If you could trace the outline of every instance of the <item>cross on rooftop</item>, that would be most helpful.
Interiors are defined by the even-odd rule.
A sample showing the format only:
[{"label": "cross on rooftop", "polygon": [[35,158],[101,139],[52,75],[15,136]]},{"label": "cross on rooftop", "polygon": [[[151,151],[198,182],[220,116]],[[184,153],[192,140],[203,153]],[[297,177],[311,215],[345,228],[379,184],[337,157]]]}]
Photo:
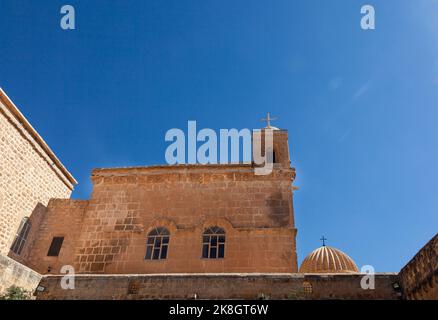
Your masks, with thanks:
[{"label": "cross on rooftop", "polygon": [[267,116],[266,118],[262,118],[261,121],[266,121],[267,123],[266,129],[267,127],[268,129],[271,128],[271,124],[270,122],[274,120],[277,120],[277,117],[273,117],[271,118],[270,114],[268,111]]},{"label": "cross on rooftop", "polygon": [[320,240],[322,240],[323,244],[323,246],[326,246],[325,243],[326,240],[329,240],[323,236],[322,237]]}]

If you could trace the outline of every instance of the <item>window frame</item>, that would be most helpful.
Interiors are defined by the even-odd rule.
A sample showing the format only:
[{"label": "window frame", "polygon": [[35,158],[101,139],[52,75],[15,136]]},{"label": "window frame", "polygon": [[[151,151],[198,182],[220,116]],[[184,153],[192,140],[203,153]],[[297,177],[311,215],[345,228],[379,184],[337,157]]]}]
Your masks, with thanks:
[{"label": "window frame", "polygon": [[225,258],[225,252],[226,234],[225,229],[218,226],[213,226],[205,229],[202,235],[202,245],[201,258],[208,260],[219,260]]},{"label": "window frame", "polygon": [[24,217],[20,223],[20,224],[13,242],[10,248],[10,251],[19,256],[20,256],[26,244],[30,231],[32,224],[31,226],[30,218],[28,217]]},{"label": "window frame", "polygon": [[169,253],[170,235],[171,235],[169,231],[166,227],[155,227],[147,234],[146,239],[146,248],[144,258],[145,261],[156,261],[167,260],[168,254]]}]

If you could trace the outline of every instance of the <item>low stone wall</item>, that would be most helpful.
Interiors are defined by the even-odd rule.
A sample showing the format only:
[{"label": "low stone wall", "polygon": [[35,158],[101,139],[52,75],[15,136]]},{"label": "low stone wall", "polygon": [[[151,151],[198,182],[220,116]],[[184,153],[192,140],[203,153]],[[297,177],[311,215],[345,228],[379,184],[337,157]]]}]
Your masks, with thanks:
[{"label": "low stone wall", "polygon": [[41,279],[41,275],[37,273],[31,269],[17,262],[6,256],[0,255],[0,294],[4,293],[6,289],[13,285],[26,289],[28,291],[33,293]]},{"label": "low stone wall", "polygon": [[423,299],[438,300],[438,233],[423,247],[399,273],[400,284],[403,291],[403,295],[405,299]]},{"label": "low stone wall", "polygon": [[44,287],[44,291],[37,293],[37,299],[188,299],[259,299],[263,297],[271,299],[399,299],[399,294],[393,289],[393,285],[397,280],[397,274],[376,274],[375,279],[375,290],[365,290],[361,288],[360,283],[362,275],[358,274],[235,274],[157,274],[153,275],[76,275],[75,280],[75,290],[63,290],[60,285],[61,276],[43,276],[40,286]]}]

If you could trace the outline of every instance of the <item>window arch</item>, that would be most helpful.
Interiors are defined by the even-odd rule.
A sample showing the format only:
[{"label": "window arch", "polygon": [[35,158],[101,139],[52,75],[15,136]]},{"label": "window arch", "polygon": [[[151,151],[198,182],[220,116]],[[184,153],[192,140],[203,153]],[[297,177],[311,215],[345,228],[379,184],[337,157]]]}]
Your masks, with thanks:
[{"label": "window arch", "polygon": [[213,226],[215,227],[210,227],[205,230],[203,234],[203,239],[202,258],[213,259],[224,258],[225,244],[225,231],[221,228],[217,226]]},{"label": "window arch", "polygon": [[20,255],[25,245],[31,226],[31,224],[29,220],[29,217],[24,217],[21,222],[15,238],[13,243],[11,247],[11,251],[18,255]]},{"label": "window arch", "polygon": [[158,260],[167,258],[167,254],[169,242],[170,234],[166,228],[162,227],[158,227],[149,232],[147,239],[146,251],[145,260]]}]

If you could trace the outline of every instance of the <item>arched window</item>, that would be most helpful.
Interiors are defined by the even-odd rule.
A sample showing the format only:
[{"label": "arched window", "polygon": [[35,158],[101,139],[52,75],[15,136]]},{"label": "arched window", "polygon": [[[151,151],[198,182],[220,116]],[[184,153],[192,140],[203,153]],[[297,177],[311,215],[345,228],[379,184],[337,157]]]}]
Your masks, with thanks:
[{"label": "arched window", "polygon": [[30,229],[31,225],[28,217],[24,217],[21,222],[15,238],[13,243],[11,247],[11,251],[18,255],[20,255],[25,245]]},{"label": "arched window", "polygon": [[203,242],[202,257],[205,258],[211,259],[224,258],[225,235],[225,231],[219,227],[215,226],[209,228],[204,231],[203,238]]},{"label": "arched window", "polygon": [[169,231],[165,228],[161,227],[157,227],[151,231],[148,235],[147,239],[147,243],[145,259],[148,260],[153,260],[166,259],[167,255],[168,248],[170,235]]}]

